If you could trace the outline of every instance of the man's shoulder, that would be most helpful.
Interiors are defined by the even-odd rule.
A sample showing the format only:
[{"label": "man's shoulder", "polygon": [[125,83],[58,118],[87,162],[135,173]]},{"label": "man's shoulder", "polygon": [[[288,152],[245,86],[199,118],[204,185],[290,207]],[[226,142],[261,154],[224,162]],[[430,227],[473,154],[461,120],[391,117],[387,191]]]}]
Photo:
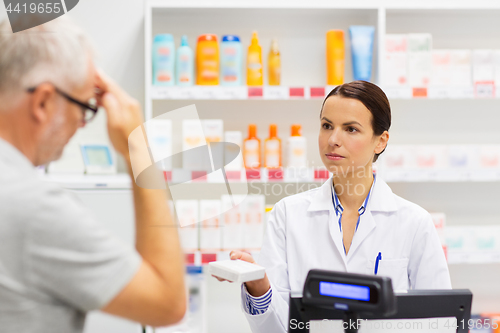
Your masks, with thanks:
[{"label": "man's shoulder", "polygon": [[9,177],[0,176],[0,216],[9,217],[19,221],[26,222],[39,219],[49,220],[58,216],[62,217],[69,214],[78,214],[78,211],[83,211],[80,203],[77,199],[75,195],[56,184],[48,181],[43,180],[35,174],[17,175],[11,173]]}]

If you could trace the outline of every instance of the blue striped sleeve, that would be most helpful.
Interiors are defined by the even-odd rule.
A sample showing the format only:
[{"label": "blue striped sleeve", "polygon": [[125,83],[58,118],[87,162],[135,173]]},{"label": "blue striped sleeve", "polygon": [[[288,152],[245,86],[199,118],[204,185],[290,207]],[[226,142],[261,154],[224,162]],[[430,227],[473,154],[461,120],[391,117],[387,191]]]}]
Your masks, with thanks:
[{"label": "blue striped sleeve", "polygon": [[243,282],[242,287],[245,293],[245,304],[249,314],[254,315],[262,314],[266,312],[271,302],[272,298],[272,290],[271,288],[263,295],[259,297],[255,297],[249,294],[244,283]]}]

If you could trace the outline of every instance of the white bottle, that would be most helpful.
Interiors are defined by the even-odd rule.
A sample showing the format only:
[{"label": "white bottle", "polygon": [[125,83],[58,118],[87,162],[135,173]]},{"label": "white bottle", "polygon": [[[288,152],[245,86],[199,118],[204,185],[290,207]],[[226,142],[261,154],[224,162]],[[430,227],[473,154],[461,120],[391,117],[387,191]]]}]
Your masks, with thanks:
[{"label": "white bottle", "polygon": [[291,137],[288,138],[287,143],[287,148],[286,152],[287,160],[287,166],[297,168],[303,168],[307,167],[307,141],[305,137],[301,136],[301,125],[295,124],[291,126]]},{"label": "white bottle", "polygon": [[194,79],[194,61],[193,50],[188,46],[187,36],[182,36],[181,44],[177,51],[177,57],[176,80],[176,84],[179,86],[192,86]]}]

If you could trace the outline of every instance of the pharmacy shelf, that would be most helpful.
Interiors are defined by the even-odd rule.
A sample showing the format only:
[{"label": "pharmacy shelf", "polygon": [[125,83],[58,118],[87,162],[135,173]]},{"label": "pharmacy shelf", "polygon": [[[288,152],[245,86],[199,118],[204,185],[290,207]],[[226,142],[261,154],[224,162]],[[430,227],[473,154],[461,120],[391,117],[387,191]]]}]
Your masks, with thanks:
[{"label": "pharmacy shelf", "polygon": [[83,190],[104,189],[110,190],[117,189],[117,190],[130,189],[132,185],[130,177],[128,174],[122,173],[124,174],[100,175],[70,174],[44,174],[39,177],[44,181],[55,183],[67,189]]},{"label": "pharmacy shelf", "polygon": [[465,251],[461,250],[459,251],[448,251],[447,256],[448,264],[485,264],[500,263],[500,250],[475,251]]},{"label": "pharmacy shelf", "polygon": [[473,2],[461,0],[453,1],[443,1],[427,0],[416,1],[382,0],[377,1],[365,0],[356,0],[347,2],[322,0],[311,0],[306,2],[298,0],[286,1],[273,1],[259,0],[255,1],[245,0],[235,2],[230,0],[207,2],[203,0],[185,0],[181,2],[172,0],[149,0],[145,8],[190,8],[194,9],[199,8],[240,8],[245,9],[249,8],[264,9],[314,8],[321,9],[376,9],[381,7],[388,9],[500,9],[500,4],[494,0],[478,0]]},{"label": "pharmacy shelf", "polygon": [[[381,0],[377,1],[361,0],[347,2],[316,0],[306,2],[294,1],[216,1],[208,3],[200,0],[189,0],[181,2],[170,0],[150,0],[145,2],[145,119],[153,118],[153,100],[284,100],[299,99],[304,100],[322,98],[323,94],[312,95],[310,87],[317,87],[319,92],[324,80],[324,32],[332,28],[344,29],[357,24],[376,26],[376,36],[372,78],[374,82],[381,82],[381,76],[385,71],[385,49],[379,45],[387,33],[429,32],[436,36],[434,48],[457,49],[499,48],[494,27],[490,29],[488,24],[497,22],[496,14],[500,8],[500,2],[491,0],[467,1],[415,1]],[[178,38],[185,33],[192,41],[207,28],[214,34],[234,33],[241,36],[244,45],[251,30],[258,29],[261,33],[261,43],[265,48],[271,36],[278,37],[283,47],[282,67],[284,87],[254,89],[243,87],[228,88],[222,87],[164,88],[151,86],[152,77],[151,47],[154,34],[167,31]],[[390,99],[429,99],[434,100],[500,98],[499,88],[488,83],[472,87],[383,87]],[[351,68],[350,51],[347,47],[345,69]],[[298,27],[289,22],[304,21],[306,28]],[[425,19],[433,13],[431,24],[425,24]],[[346,81],[352,80],[350,70],[346,70]],[[470,22],[471,30],[465,27],[464,22]],[[457,25],[462,29],[458,33],[453,30]],[[447,24],[439,23],[442,16]],[[398,15],[410,18],[401,20]],[[253,17],[260,17],[257,22]]]},{"label": "pharmacy shelf", "polygon": [[151,86],[151,96],[152,100],[172,99],[188,100],[193,99],[220,100],[244,100],[253,99],[276,100],[299,99],[323,99],[329,91],[335,87],[296,87],[274,86],[253,87],[241,86],[234,87],[212,86],[203,86],[181,87],[176,86],[170,87],[165,87]]},{"label": "pharmacy shelf", "polygon": [[[482,170],[473,171],[447,170],[414,170],[410,171],[379,171],[380,176],[388,183],[422,183],[426,182],[441,183],[459,183],[466,182],[483,183],[500,182],[500,170],[492,170],[488,171]],[[286,170],[280,169],[273,170],[261,169],[260,171],[250,170],[246,172],[240,171],[229,171],[225,173],[229,183],[275,184],[286,186],[290,184],[311,184],[319,186],[329,178],[329,173],[325,170],[319,169],[315,170],[311,169],[299,176],[295,176]],[[41,180],[58,184],[62,187],[70,189],[131,189],[132,183],[129,174],[99,175],[93,175],[43,174]],[[163,172],[166,181],[173,185],[178,183],[216,185],[226,183],[219,173],[208,173],[204,171],[187,171],[183,169]]]},{"label": "pharmacy shelf", "polygon": [[[229,87],[219,86],[201,86],[183,87],[175,86],[169,87],[151,86],[151,100],[298,100],[323,99],[334,88],[333,86],[317,87],[298,87],[276,86],[250,87],[246,86]],[[483,84],[483,85],[460,87],[424,87],[420,88],[410,87],[382,87],[389,99],[489,99],[500,99],[500,87],[496,87],[492,84]]]},{"label": "pharmacy shelf", "polygon": [[[447,252],[447,261],[449,265],[474,264],[483,264],[500,263],[500,250],[473,251],[453,250]],[[229,259],[230,250],[224,251],[211,251],[185,250],[186,262],[189,265],[197,265],[195,266],[205,265],[212,261],[227,260]],[[257,249],[251,250],[239,249],[248,252],[255,258],[256,258],[261,251]]]}]

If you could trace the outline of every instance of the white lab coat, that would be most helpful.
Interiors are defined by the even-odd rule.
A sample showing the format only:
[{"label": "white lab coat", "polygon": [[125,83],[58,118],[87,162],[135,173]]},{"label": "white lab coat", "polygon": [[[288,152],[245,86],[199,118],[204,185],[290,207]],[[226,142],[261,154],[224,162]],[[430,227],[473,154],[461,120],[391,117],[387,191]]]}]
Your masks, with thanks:
[{"label": "white lab coat", "polygon": [[361,215],[358,228],[353,237],[347,257],[343,247],[343,240],[332,202],[331,178],[320,187],[285,198],[276,204],[270,214],[263,245],[257,262],[264,267],[271,283],[272,293],[272,301],[265,313],[251,316],[244,305],[244,290],[242,290],[243,310],[254,333],[275,333],[288,331],[289,291],[302,291],[307,273],[312,269],[323,269],[365,274],[374,274],[375,261],[378,253],[382,252],[382,259],[379,264],[378,275],[392,277],[393,290],[412,289],[450,289],[451,285],[449,273],[443,250],[429,213],[419,206],[395,195],[387,184],[378,176],[373,187],[365,212]]}]

